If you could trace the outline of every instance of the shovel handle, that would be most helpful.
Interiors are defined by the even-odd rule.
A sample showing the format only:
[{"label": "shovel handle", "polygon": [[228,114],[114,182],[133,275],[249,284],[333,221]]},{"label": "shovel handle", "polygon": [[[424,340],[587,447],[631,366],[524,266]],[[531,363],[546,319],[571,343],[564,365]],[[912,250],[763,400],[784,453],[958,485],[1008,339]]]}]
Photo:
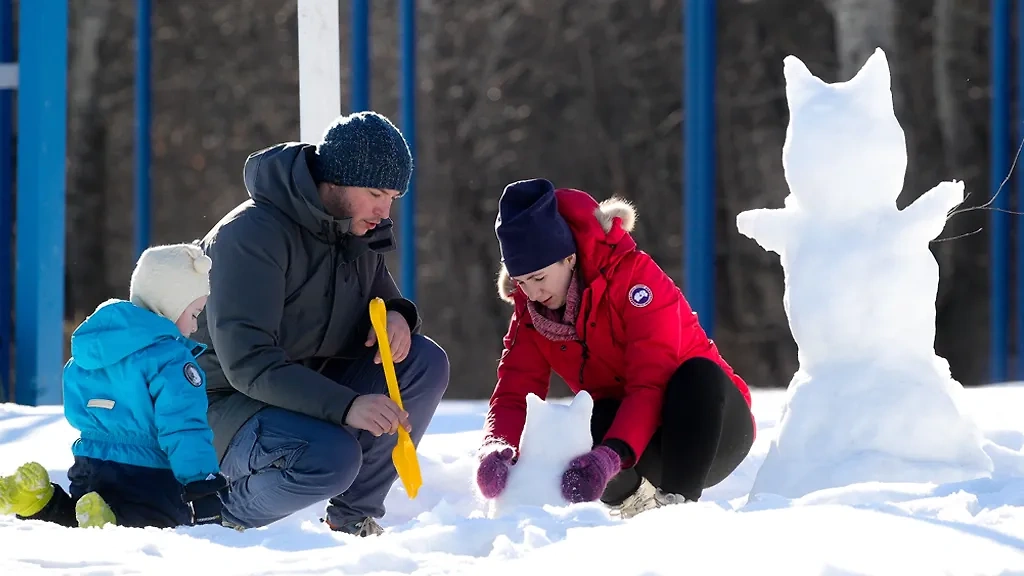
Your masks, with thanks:
[{"label": "shovel handle", "polygon": [[404,410],[400,394],[388,338],[385,302],[378,297],[371,300],[370,305],[370,319],[376,335],[390,397],[398,405],[400,409]]},{"label": "shovel handle", "polygon": [[[390,397],[398,405],[400,409],[404,410],[402,403],[388,338],[387,327],[386,309],[384,301],[379,297],[371,300],[369,309],[371,321],[376,335]],[[415,498],[422,483],[422,479],[414,444],[410,436],[404,428],[399,427],[398,432],[399,436],[392,456],[397,471],[410,498]]]}]

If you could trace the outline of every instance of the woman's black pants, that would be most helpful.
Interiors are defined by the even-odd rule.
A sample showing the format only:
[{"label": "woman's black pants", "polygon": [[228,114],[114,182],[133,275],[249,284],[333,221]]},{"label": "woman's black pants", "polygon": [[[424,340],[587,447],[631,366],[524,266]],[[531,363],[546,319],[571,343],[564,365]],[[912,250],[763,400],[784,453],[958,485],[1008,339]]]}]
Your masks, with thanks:
[{"label": "woman's black pants", "polygon": [[[750,411],[741,392],[717,364],[705,358],[694,358],[683,363],[667,383],[662,414],[662,423],[643,452],[632,467],[623,470],[610,481],[601,499],[607,505],[617,505],[635,492],[643,477],[666,493],[679,494],[690,500],[699,500],[703,489],[716,485],[732,473],[747,455],[753,443],[754,429]],[[599,443],[611,426],[621,402],[612,398],[595,401],[591,425],[594,441]]]}]

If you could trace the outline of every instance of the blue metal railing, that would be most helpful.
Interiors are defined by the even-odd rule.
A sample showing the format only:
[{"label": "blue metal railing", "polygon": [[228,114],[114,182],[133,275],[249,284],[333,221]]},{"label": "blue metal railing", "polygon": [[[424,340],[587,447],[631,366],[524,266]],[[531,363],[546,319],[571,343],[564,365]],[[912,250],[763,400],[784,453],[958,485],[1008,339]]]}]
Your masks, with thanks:
[{"label": "blue metal railing", "polygon": [[[0,401],[5,401],[13,396],[11,364],[12,342],[11,320],[13,277],[14,272],[13,268],[11,247],[13,243],[13,184],[14,174],[12,142],[13,136],[13,90],[0,88]],[[0,63],[12,63],[14,54],[13,35],[13,11],[12,0],[0,0]]]},{"label": "blue metal railing", "polygon": [[400,246],[399,255],[401,264],[400,281],[402,294],[411,301],[416,301],[416,232],[415,228],[416,214],[416,139],[417,135],[416,128],[416,0],[400,0],[400,11],[399,34],[401,45],[401,118],[402,130],[410,148],[414,168],[407,192],[402,201],[399,225],[400,229],[399,238]]},{"label": "blue metal railing", "polygon": [[64,343],[63,330],[65,263],[65,178],[67,114],[68,0],[34,0],[19,13],[19,79],[17,161],[17,188],[21,200],[16,203],[17,269],[15,298],[17,323],[15,327],[17,376],[15,380],[15,400],[21,404],[35,405],[60,404],[62,400],[61,375]]},{"label": "blue metal railing", "polygon": [[683,11],[684,45],[684,126],[684,191],[683,221],[684,231],[684,285],[687,298],[709,337],[713,335],[715,319],[715,233],[716,149],[715,132],[716,2],[704,0],[687,0]]},{"label": "blue metal railing", "polygon": [[[1016,248],[1016,311],[1014,316],[1016,333],[1016,358],[1014,380],[1024,380],[1024,228],[1018,215],[1015,219],[1017,225]],[[1024,141],[1024,10],[1018,4],[1017,15],[1017,60],[1016,64],[1017,96],[1017,139]],[[1021,159],[1017,158],[1017,166],[1016,185],[1017,189],[1016,200],[1016,212],[1024,212],[1024,177],[1020,176]],[[1004,45],[1003,49],[1008,51],[1009,47]],[[1010,44],[1007,37],[1005,43]]]},{"label": "blue metal railing", "polygon": [[151,154],[151,0],[137,0],[136,33],[136,47],[135,109],[136,113],[135,124],[135,253],[136,259],[149,246],[151,235],[151,174],[150,170]]},{"label": "blue metal railing", "polygon": [[1010,164],[1010,119],[1009,50],[1010,42],[1009,25],[1011,13],[1010,0],[994,0],[992,4],[991,53],[991,83],[992,97],[990,111],[990,188],[992,196],[998,194],[991,201],[990,256],[990,377],[990,381],[1005,381],[1007,376],[1009,308],[1009,276],[1007,272],[1009,257],[1009,231],[1007,213],[999,211],[1008,208],[1009,193],[999,190],[1008,173]]}]

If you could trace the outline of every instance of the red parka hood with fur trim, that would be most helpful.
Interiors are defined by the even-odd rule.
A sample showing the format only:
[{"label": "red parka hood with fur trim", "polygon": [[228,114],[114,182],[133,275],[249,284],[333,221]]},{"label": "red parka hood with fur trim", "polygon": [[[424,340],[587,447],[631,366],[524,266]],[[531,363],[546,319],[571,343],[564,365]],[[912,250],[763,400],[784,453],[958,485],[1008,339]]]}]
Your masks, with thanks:
[{"label": "red parka hood with fur trim", "polygon": [[485,444],[501,441],[517,448],[526,418],[526,395],[531,392],[546,399],[551,371],[555,371],[575,393],[585,389],[594,399],[613,398],[623,401],[605,438],[623,440],[639,457],[661,423],[661,412],[666,382],[685,360],[702,356],[719,364],[751,405],[749,387],[726,362],[698,323],[697,317],[674,282],[647,254],[639,249],[630,234],[637,218],[634,207],[616,197],[599,203],[583,190],[559,189],[555,191],[559,211],[569,225],[577,245],[577,260],[583,288],[576,328],[578,341],[549,341],[533,327],[527,299],[502,266],[497,287],[501,298],[514,306],[506,335],[485,425]]}]

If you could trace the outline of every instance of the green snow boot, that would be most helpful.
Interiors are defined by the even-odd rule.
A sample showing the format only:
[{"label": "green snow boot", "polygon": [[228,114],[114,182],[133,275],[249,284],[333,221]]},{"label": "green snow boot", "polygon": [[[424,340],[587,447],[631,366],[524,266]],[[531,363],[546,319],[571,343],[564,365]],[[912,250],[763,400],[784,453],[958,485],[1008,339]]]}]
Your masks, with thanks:
[{"label": "green snow boot", "polygon": [[35,462],[31,462],[20,466],[12,476],[0,477],[0,514],[15,514],[24,518],[30,517],[40,512],[50,501],[54,492],[54,488],[50,481],[47,470],[41,465]]},{"label": "green snow boot", "polygon": [[86,528],[94,527],[101,528],[109,524],[116,524],[116,518],[109,506],[101,496],[96,492],[89,492],[81,497],[76,503],[75,508],[75,512],[79,527]]}]

